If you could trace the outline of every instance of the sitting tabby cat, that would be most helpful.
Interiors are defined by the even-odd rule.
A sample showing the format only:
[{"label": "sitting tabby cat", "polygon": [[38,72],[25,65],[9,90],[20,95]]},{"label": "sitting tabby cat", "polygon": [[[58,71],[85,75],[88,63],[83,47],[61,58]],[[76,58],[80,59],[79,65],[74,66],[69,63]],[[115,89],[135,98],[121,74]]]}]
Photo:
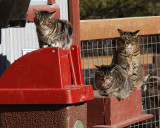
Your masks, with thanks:
[{"label": "sitting tabby cat", "polygon": [[55,13],[56,12],[40,11],[34,10],[35,14],[34,22],[36,26],[37,34],[38,34],[39,44],[40,48],[49,47],[59,47],[63,49],[63,50],[68,49],[71,45],[72,44],[73,30],[72,25],[68,21],[57,19],[53,17]]},{"label": "sitting tabby cat", "polygon": [[[126,70],[128,75],[131,75],[132,83],[133,81],[132,90],[135,90],[141,86],[144,80],[144,72],[143,67],[142,69],[140,62],[141,64],[140,57],[140,51],[137,39],[137,37],[139,30],[138,30],[134,32],[125,32],[119,29],[118,30],[119,34],[120,32],[120,40],[119,40],[117,49],[116,53],[113,58],[112,63],[113,64],[117,64],[121,66],[122,68]],[[128,66],[129,64],[129,68],[127,68]]]},{"label": "sitting tabby cat", "polygon": [[100,65],[102,66],[96,66],[97,69],[95,75],[95,83],[96,87],[100,94],[100,95],[107,96],[115,96],[119,99],[123,99],[128,97],[129,96],[132,84],[131,80],[129,76],[125,70],[118,65],[108,65],[110,66],[104,65]]}]

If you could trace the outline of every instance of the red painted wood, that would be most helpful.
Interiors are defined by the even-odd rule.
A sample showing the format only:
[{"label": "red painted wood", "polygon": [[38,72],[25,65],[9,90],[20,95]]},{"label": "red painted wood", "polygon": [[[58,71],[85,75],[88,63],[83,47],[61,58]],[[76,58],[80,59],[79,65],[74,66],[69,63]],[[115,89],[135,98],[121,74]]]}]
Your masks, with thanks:
[{"label": "red painted wood", "polygon": [[132,118],[118,123],[113,125],[96,125],[91,128],[122,128],[128,126],[128,125],[143,121],[153,117],[153,115],[151,114],[142,114],[138,116]]},{"label": "red painted wood", "polygon": [[69,0],[69,19],[72,25],[74,30],[73,43],[79,45],[80,47],[80,17],[79,4],[79,0]]},{"label": "red painted wood", "polygon": [[120,100],[120,101],[115,97],[106,97],[105,100],[105,121],[107,125],[112,125],[117,123],[131,118],[136,116],[141,115],[141,91],[140,89],[135,91],[134,91],[130,93],[130,96],[123,100]]},{"label": "red painted wood", "polygon": [[88,114],[87,119],[87,128],[93,128],[91,127],[98,124],[101,125],[99,124],[103,125],[105,121],[104,118],[104,110],[105,112],[104,107],[105,102],[104,98],[96,98],[93,100],[91,100],[87,102],[87,116]]},{"label": "red painted wood", "polygon": [[[141,113],[141,89],[140,89],[130,93],[129,97],[125,98],[127,99],[119,100],[115,97],[108,97],[98,96],[93,100],[88,102],[88,108],[87,108],[89,111],[87,117],[88,121],[87,119],[88,124],[93,124],[86,128],[92,128],[92,126],[94,126],[101,125],[99,126],[105,125],[105,127],[108,126],[113,126],[117,124],[120,125],[121,122],[124,122],[121,124],[127,125],[125,126],[132,124],[137,121],[138,122],[152,117],[152,115],[145,115]],[[103,118],[100,120],[104,120],[104,121],[103,125],[101,121],[101,124],[98,119],[97,119],[99,115]],[[97,113],[97,111],[100,111],[100,113]],[[96,114],[97,116],[94,115]],[[103,101],[105,102],[102,102]],[[102,109],[99,109],[100,108]],[[135,118],[136,117],[138,118]]]},{"label": "red painted wood", "polygon": [[53,16],[56,18],[60,18],[60,9],[58,5],[31,5],[30,7],[29,5],[28,13],[27,22],[33,22],[34,20],[35,14],[33,10],[34,9],[40,11],[50,11],[51,12],[56,11],[55,15]]},{"label": "red painted wood", "polygon": [[55,0],[48,0],[48,4],[55,4]]},{"label": "red painted wood", "polygon": [[23,56],[13,63],[2,76],[0,80],[0,104],[45,104],[49,103],[56,104],[68,104],[86,101],[92,99],[93,99],[93,90],[92,86],[85,86],[83,80],[80,57],[79,46],[74,45],[69,49],[65,50],[65,51],[59,48],[55,47],[45,48],[34,51]]}]

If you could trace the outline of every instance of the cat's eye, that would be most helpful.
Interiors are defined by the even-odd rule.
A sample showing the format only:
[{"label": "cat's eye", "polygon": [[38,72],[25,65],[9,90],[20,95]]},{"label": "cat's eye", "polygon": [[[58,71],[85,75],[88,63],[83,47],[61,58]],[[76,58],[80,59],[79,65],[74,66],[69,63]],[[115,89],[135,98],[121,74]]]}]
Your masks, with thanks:
[{"label": "cat's eye", "polygon": [[51,27],[52,23],[51,21],[47,21],[46,24],[46,25]]},{"label": "cat's eye", "polygon": [[130,43],[133,45],[135,45],[135,42]]},{"label": "cat's eye", "polygon": [[40,23],[41,27],[43,25],[43,21],[41,21]]},{"label": "cat's eye", "polygon": [[49,20],[48,23],[52,24],[51,23],[53,22]]},{"label": "cat's eye", "polygon": [[49,20],[45,23],[49,24],[53,23]]}]

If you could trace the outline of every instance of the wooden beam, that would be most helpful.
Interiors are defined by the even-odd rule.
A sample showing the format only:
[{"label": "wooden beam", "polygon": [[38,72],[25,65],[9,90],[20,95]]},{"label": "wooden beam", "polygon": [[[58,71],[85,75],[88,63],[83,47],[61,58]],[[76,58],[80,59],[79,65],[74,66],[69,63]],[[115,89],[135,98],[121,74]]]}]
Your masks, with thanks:
[{"label": "wooden beam", "polygon": [[119,28],[125,31],[131,31],[140,30],[139,36],[140,35],[146,35],[159,34],[160,32],[160,16],[154,16],[150,17],[139,17],[125,18],[111,19],[93,20],[81,20],[80,23],[80,39],[81,41],[85,40],[89,40],[102,39],[119,37],[119,33],[117,31],[118,27]]},{"label": "wooden beam", "polygon": [[73,27],[74,31],[73,39],[73,43],[79,45],[80,47],[80,17],[79,4],[79,0],[69,0],[69,19]]}]

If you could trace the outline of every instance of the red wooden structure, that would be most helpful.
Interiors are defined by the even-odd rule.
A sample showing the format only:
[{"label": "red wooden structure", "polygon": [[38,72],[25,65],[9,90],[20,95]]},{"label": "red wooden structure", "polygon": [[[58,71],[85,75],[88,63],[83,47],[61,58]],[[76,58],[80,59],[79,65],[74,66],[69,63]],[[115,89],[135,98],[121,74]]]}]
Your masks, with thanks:
[{"label": "red wooden structure", "polygon": [[84,85],[81,66],[81,62],[79,49],[78,45],[74,45],[69,49],[65,50],[55,47],[45,48],[34,51],[25,55],[14,62],[5,72],[0,79],[0,110],[1,128],[6,126],[11,127],[51,127],[60,128],[73,127],[78,124],[76,122],[81,122],[84,127],[87,127],[87,105],[86,101],[90,100],[94,98],[93,93],[93,89],[91,85]]},{"label": "red wooden structure", "polygon": [[[46,48],[37,50],[33,52],[29,53],[15,61],[7,70],[0,79],[0,116],[1,122],[0,127],[53,127],[57,128],[76,127],[80,123],[82,127],[87,127],[87,101],[94,98],[93,94],[93,90],[92,86],[85,86],[83,80],[80,55],[79,48],[77,45],[73,45],[70,49],[64,51],[59,48]],[[80,45],[80,27],[79,4],[79,0],[69,0],[69,19],[72,24],[74,31],[74,35],[73,40],[74,44]],[[55,17],[60,19],[60,10],[59,6],[55,5],[55,0],[48,0],[48,5],[33,5],[29,7],[28,11],[28,15],[27,22],[33,22],[34,18],[34,13],[33,9],[46,11],[56,11]]]},{"label": "red wooden structure", "polygon": [[0,104],[69,104],[87,101],[93,98],[92,86],[84,86],[83,78],[82,74],[81,63],[80,55],[78,46],[74,45],[69,49],[64,51],[59,48],[53,47],[41,49],[32,52],[20,58],[12,64],[2,76],[0,80]]},{"label": "red wooden structure", "polygon": [[[94,98],[92,86],[88,85],[84,85],[82,72],[81,65],[81,61],[79,49],[78,45],[74,45],[69,49],[64,51],[59,48],[46,48],[37,50],[26,55],[20,58],[11,65],[3,75],[0,79],[0,111],[1,127],[52,127],[74,127],[75,122],[79,120],[83,123],[84,127],[91,128],[108,128],[112,127],[119,128],[141,121],[145,120],[152,117],[152,115],[141,115],[141,95],[140,90],[131,93],[131,94],[127,99],[120,101],[114,97],[109,98],[107,97],[96,98],[93,100],[88,102],[88,116],[87,113],[87,101]],[[73,40],[74,44],[80,45],[80,25],[79,4],[79,0],[69,0],[69,20],[72,24],[74,31],[74,35]],[[27,22],[33,22],[34,18],[34,14],[33,9],[40,10],[52,11],[56,11],[55,17],[60,19],[60,10],[59,6],[55,5],[55,0],[48,0],[48,5],[38,5],[30,6],[28,10],[28,15]],[[43,117],[45,114],[45,118]]]},{"label": "red wooden structure", "polygon": [[87,118],[88,124],[87,128],[122,128],[128,126],[128,125],[136,123],[153,117],[153,115],[151,114],[142,114],[141,109],[141,91],[140,89],[132,92],[131,92],[130,96],[123,100],[119,100],[115,97],[108,97],[96,96],[94,100],[88,101],[88,116]]}]

